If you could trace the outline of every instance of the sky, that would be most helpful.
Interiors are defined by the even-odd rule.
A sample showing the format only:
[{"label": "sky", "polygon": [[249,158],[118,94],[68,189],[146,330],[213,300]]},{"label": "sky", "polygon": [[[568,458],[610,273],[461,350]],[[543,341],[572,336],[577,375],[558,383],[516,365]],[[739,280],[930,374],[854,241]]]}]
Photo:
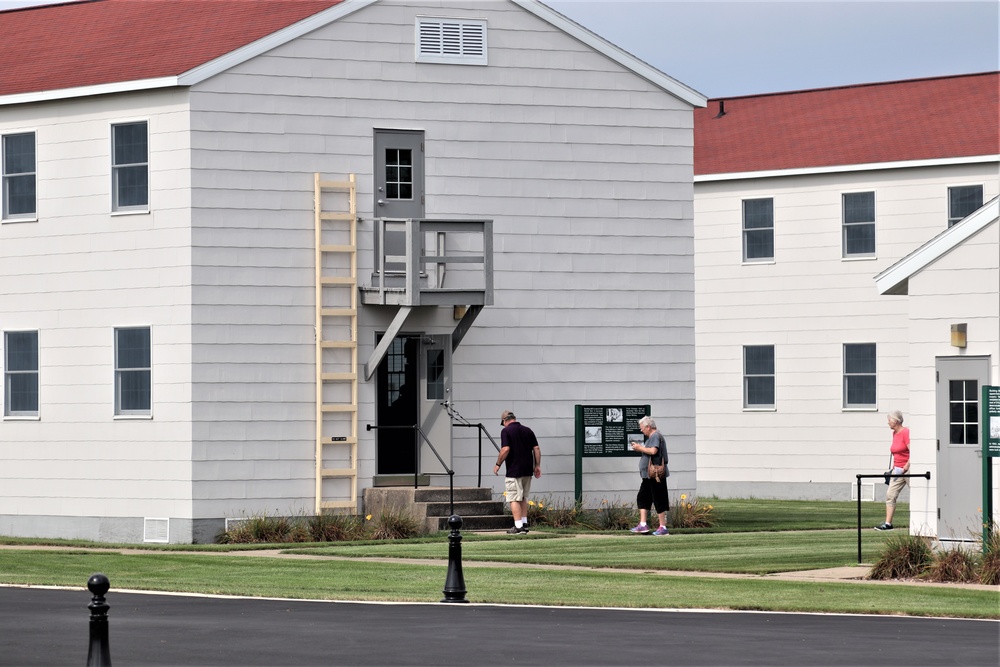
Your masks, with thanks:
[{"label": "sky", "polygon": [[[544,0],[548,5],[607,40],[709,98],[724,97],[1000,70],[1000,0],[890,0],[878,2],[855,0],[787,0],[779,2],[752,0]],[[35,4],[48,4],[53,0],[0,0],[0,9]]]}]

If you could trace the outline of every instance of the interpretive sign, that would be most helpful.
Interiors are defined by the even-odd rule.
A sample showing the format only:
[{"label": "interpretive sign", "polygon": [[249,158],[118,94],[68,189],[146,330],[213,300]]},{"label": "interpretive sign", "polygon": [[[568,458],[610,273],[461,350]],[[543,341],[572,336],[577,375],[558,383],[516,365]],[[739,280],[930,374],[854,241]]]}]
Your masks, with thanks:
[{"label": "interpretive sign", "polygon": [[645,438],[639,429],[639,419],[650,414],[650,406],[620,405],[576,405],[575,410],[575,417],[577,452],[584,457],[615,456],[638,456],[628,445],[632,442],[644,442]]},{"label": "interpretive sign", "polygon": [[984,442],[985,456],[992,457],[1000,456],[1000,387],[994,386],[984,386],[981,413],[984,419],[983,430],[985,435]]}]

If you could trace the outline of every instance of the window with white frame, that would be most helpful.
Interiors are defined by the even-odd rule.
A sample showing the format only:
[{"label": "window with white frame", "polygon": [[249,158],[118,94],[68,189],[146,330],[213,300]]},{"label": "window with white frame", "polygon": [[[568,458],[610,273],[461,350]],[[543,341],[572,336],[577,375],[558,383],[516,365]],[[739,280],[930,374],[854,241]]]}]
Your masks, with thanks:
[{"label": "window with white frame", "polygon": [[112,211],[148,211],[149,192],[148,137],[148,122],[136,122],[112,125]]},{"label": "window with white frame", "polygon": [[417,17],[415,28],[416,62],[429,63],[487,65],[487,24],[485,20]]},{"label": "window with white frame", "polygon": [[874,257],[876,249],[875,220],[875,193],[871,192],[843,193],[843,257]]},{"label": "window with white frame", "polygon": [[948,200],[949,212],[948,227],[952,226],[983,206],[983,185],[948,187]]},{"label": "window with white frame", "polygon": [[151,415],[151,333],[149,327],[115,328],[115,415]]},{"label": "window with white frame", "polygon": [[860,343],[856,344],[843,344],[843,408],[875,408],[877,404],[876,379],[876,343]]},{"label": "window with white frame", "polygon": [[747,262],[774,260],[774,217],[773,198],[743,200],[742,205],[742,212],[743,260]]},{"label": "window with white frame", "polygon": [[744,390],[744,408],[775,408],[775,357],[773,345],[755,345],[753,346],[744,346],[744,374],[743,378]]},{"label": "window with white frame", "polygon": [[38,331],[4,332],[4,416],[37,416],[39,412],[39,374]]},{"label": "window with white frame", "polygon": [[2,215],[3,220],[30,219],[36,218],[36,155],[35,132],[4,135],[2,139]]}]

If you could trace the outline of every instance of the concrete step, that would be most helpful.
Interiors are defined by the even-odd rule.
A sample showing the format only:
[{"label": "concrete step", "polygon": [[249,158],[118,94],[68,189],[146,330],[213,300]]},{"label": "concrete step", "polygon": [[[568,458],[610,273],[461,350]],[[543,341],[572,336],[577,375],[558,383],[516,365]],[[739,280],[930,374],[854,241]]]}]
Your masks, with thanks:
[{"label": "concrete step", "polygon": [[[456,487],[454,490],[454,499],[456,503],[467,501],[491,501],[493,496],[492,489],[488,487]],[[428,487],[416,489],[413,499],[416,502],[432,503],[437,502],[449,502],[451,495],[450,491],[448,487]]]},{"label": "concrete step", "polygon": [[[513,526],[513,518],[509,515],[472,515],[468,516],[460,515],[463,521],[460,531],[476,531],[505,530]],[[445,515],[440,517],[430,517],[426,519],[428,531],[432,532],[450,529]]]},{"label": "concrete step", "polygon": [[[504,512],[503,503],[499,501],[482,501],[454,502],[454,513],[463,517],[477,515],[502,515]],[[426,516],[431,517],[449,516],[452,512],[451,504],[448,502],[431,502],[426,504]]]}]

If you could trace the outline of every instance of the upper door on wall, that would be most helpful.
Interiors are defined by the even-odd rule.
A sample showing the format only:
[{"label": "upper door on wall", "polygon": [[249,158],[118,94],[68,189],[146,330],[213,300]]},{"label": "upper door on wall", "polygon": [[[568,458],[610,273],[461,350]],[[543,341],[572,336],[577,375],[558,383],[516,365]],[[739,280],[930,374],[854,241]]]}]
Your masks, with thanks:
[{"label": "upper door on wall", "polygon": [[[421,131],[385,130],[375,129],[374,134],[374,218],[424,218],[424,135]],[[387,231],[385,237],[385,251],[387,255],[405,255],[405,233]],[[386,273],[402,273],[406,266],[400,262],[386,263]],[[375,240],[376,259],[380,253],[377,236]]]}]

